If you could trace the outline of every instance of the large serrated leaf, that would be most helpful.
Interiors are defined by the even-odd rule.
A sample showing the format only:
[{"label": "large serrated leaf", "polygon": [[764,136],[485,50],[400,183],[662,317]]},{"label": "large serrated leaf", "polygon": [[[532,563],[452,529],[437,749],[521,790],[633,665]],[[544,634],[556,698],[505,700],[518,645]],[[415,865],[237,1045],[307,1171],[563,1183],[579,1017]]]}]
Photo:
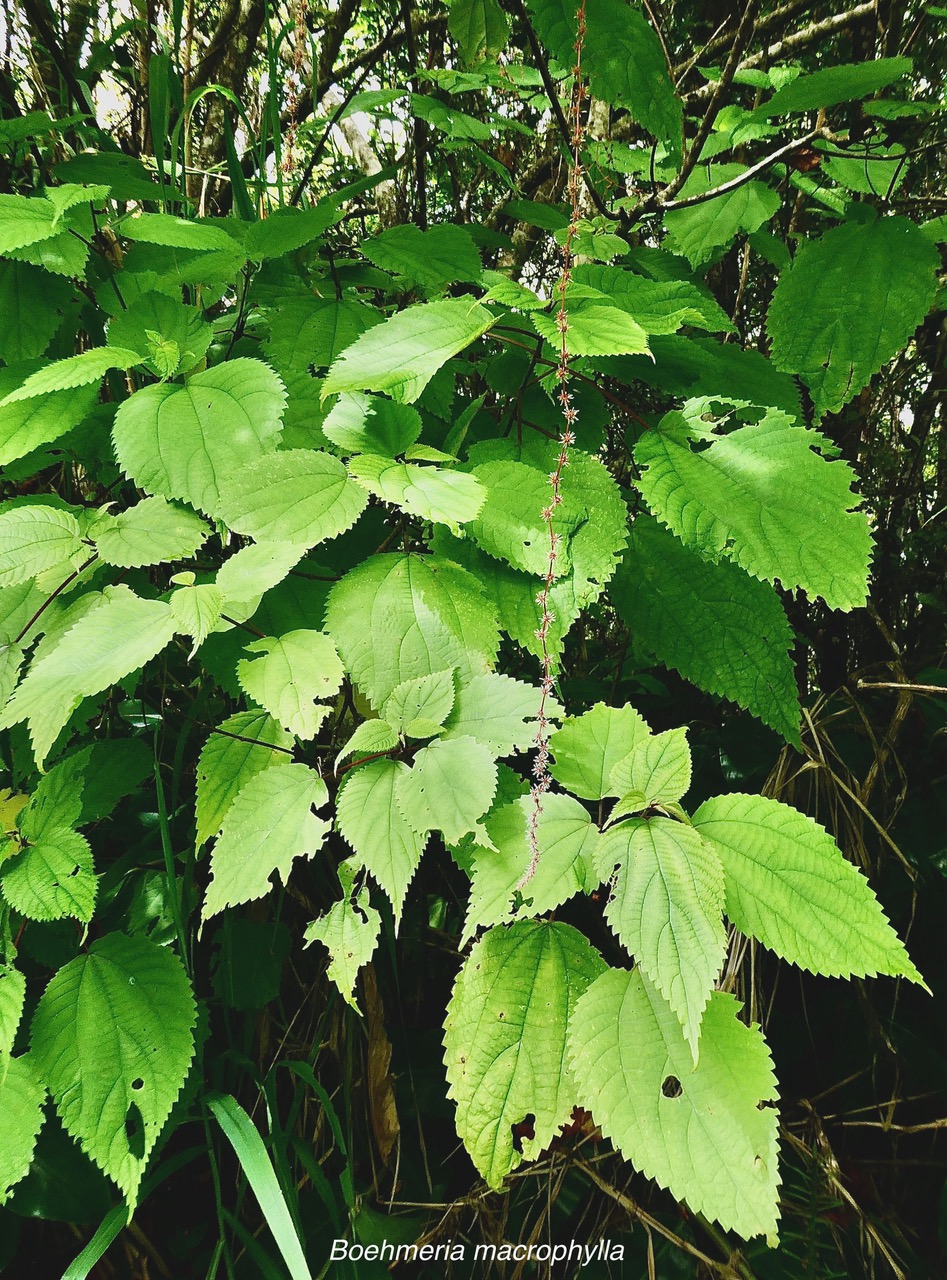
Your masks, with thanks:
[{"label": "large serrated leaf", "polygon": [[132,1207],[151,1152],[183,1084],[194,1050],[195,1001],[180,960],[170,951],[140,936],[130,937],[113,932],[95,941],[88,950],[54,974],[39,1002],[31,1027],[32,1056],[54,1099],[63,1124],[93,1160],[119,1187]]},{"label": "large serrated leaf", "polygon": [[550,747],[555,759],[550,772],[564,788],[583,798],[598,800],[609,794],[609,777],[614,766],[628,754],[637,742],[649,735],[648,727],[637,711],[630,704],[618,709],[599,703],[581,716],[567,718],[560,729],[550,737]]},{"label": "large serrated leaf", "polygon": [[163,562],[190,558],[211,534],[208,526],[199,516],[160,497],[145,499],[116,516],[108,518],[93,529],[92,538],[99,555],[106,563],[125,568],[134,568],[153,565]]},{"label": "large serrated leaf", "polygon": [[329,800],[326,786],[317,772],[302,763],[291,763],[282,768],[266,769],[255,774],[244,784],[227,810],[211,856],[211,878],[206,891],[202,912],[204,921],[228,907],[264,897],[271,889],[271,877],[275,871],[285,885],[295,858],[312,856],[322,846],[329,824],[313,814],[311,809],[323,806]]},{"label": "large serrated leaf", "polygon": [[726,913],[739,929],[802,968],[828,976],[902,975],[923,985],[923,981],[861,872],[844,858],[831,836],[815,821],[791,807],[768,797],[739,794],[718,796],[705,802],[694,815],[694,828],[717,849],[726,875]]},{"label": "large serrated leaf", "polygon": [[[489,746],[494,755],[502,757],[514,751],[527,750],[534,741],[536,732],[535,717],[538,712],[541,690],[537,687],[498,673],[487,672],[458,683],[453,710],[446,720],[442,738],[447,739],[467,735]],[[561,715],[560,705],[547,697],[546,716]]]},{"label": "large serrated leaf", "polygon": [[118,462],[127,475],[148,492],[184,501],[209,514],[218,514],[224,481],[275,448],[280,433],[286,395],[282,382],[269,367],[256,359],[238,358],[194,375],[184,384],[153,384],[136,392],[120,405],[112,432]]},{"label": "large serrated leaf", "polygon": [[89,842],[81,835],[67,827],[46,829],[39,840],[0,866],[0,889],[5,900],[22,915],[38,921],[52,921],[68,916],[87,924],[91,920],[97,892],[97,884]]},{"label": "large serrated leaf", "polygon": [[396,800],[408,824],[422,837],[432,830],[439,830],[448,844],[457,844],[465,834],[480,830],[480,820],[492,804],[497,787],[497,768],[490,748],[470,737],[457,737],[449,740],[437,740],[417,753],[412,768],[401,773],[395,790]]},{"label": "large serrated leaf", "polygon": [[237,678],[248,697],[262,706],[288,731],[304,741],[314,737],[329,710],[327,704],[316,705],[316,699],[325,699],[337,693],[344,677],[344,671],[333,642],[322,632],[296,629],[277,637],[265,637],[246,646],[244,651],[252,656],[237,663]]},{"label": "large serrated leaf", "polygon": [[260,711],[240,712],[224,721],[208,739],[200,755],[197,768],[196,844],[198,848],[219,832],[226,814],[243,787],[257,774],[266,769],[291,763],[292,736],[268,714]]},{"label": "large serrated leaf", "polygon": [[696,1064],[702,1016],[726,951],[726,934],[723,926],[724,872],[714,848],[689,825],[658,817],[647,820],[636,820],[612,829],[603,837],[597,854],[600,871],[617,864],[611,897],[605,911],[609,926],[667,1001],[679,1019]]},{"label": "large serrated leaf", "polygon": [[43,1123],[43,1107],[46,1091],[36,1069],[33,1055],[27,1054],[0,1062],[0,1117],[0,1207],[5,1203],[11,1190],[28,1172],[33,1156],[36,1140]]},{"label": "large serrated leaf", "polygon": [[778,1212],[777,1115],[768,1104],[776,1098],[776,1084],[768,1049],[759,1030],[738,1020],[739,1003],[730,995],[715,992],[704,1014],[700,1061],[696,1067],[675,1015],[639,971],[611,970],[595,981],[580,999],[569,1025],[569,1053],[581,1105],[592,1111],[596,1122],[630,1162],[693,1209],[748,1238],[762,1233],[774,1246]]},{"label": "large serrated leaf", "polygon": [[[55,441],[75,427],[92,409],[97,399],[97,388],[93,385],[87,385],[18,401],[0,407],[0,465],[5,465],[26,455],[40,446]],[[41,365],[34,361],[0,369],[0,399],[23,384]]]},{"label": "large serrated leaf", "polygon": [[810,595],[822,597],[833,609],[853,609],[865,601],[872,538],[865,515],[853,509],[858,501],[851,489],[854,474],[843,460],[828,461],[815,451],[824,441],[818,433],[793,425],[785,415],[771,409],[759,424],[740,427],[696,453],[680,414],[667,415],[661,430],[644,432],[635,449],[635,458],[644,469],[637,484],[655,515],[687,544],[712,561],[724,554],[755,577],[805,589]]},{"label": "large serrated leaf", "polygon": [[0,513],[0,587],[14,586],[29,580],[48,569],[64,564],[83,551],[80,525],[72,512],[40,504],[12,508]]},{"label": "large serrated leaf", "polygon": [[353,524],[367,504],[366,494],[349,477],[342,463],[327,453],[294,449],[267,456],[231,475],[221,487],[220,515],[231,528],[256,539],[312,547],[324,540],[338,536]]},{"label": "large serrated leaf", "polygon": [[476,518],[486,499],[486,490],[473,475],[440,468],[401,463],[373,454],[363,454],[349,462],[349,472],[358,483],[384,501],[402,508],[407,514],[446,525],[453,529]]},{"label": "large serrated leaf", "polygon": [[[568,1120],[581,1092],[565,1060],[566,1029],[579,997],[605,967],[601,957],[580,933],[566,924],[524,921],[490,930],[472,949],[456,982],[445,1022],[445,1058],[450,1095],[457,1107],[457,1130],[473,1161],[489,1185],[496,1190],[523,1158],[532,1158],[549,1145],[559,1126]],[[514,1147],[513,1126],[532,1116],[533,1136],[522,1140],[521,1151]]]}]

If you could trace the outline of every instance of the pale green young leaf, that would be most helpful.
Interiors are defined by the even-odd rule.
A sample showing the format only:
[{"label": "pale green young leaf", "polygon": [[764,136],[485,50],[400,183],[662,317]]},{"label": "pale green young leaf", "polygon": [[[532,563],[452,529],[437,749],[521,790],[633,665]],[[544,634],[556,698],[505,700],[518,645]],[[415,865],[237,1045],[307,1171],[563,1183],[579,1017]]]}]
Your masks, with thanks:
[{"label": "pale green young leaf", "polygon": [[486,491],[478,479],[469,474],[432,467],[396,462],[378,455],[366,453],[352,459],[348,465],[349,474],[370,493],[418,518],[445,524],[455,531],[460,524],[473,520],[484,505]]},{"label": "pale green young leaf", "polygon": [[27,1173],[32,1162],[36,1141],[44,1120],[43,1105],[47,1093],[37,1071],[33,1055],[26,1054],[0,1062],[0,1114],[4,1118],[0,1130],[0,1207],[5,1203],[12,1189]]},{"label": "pale green young leaf", "polygon": [[188,635],[193,639],[193,647],[189,656],[193,657],[195,652],[220,621],[223,607],[223,594],[220,588],[213,584],[183,585],[171,593],[168,601],[174,616],[176,633]]},{"label": "pale green young leaf", "polygon": [[450,359],[483,334],[493,322],[491,314],[479,305],[463,298],[414,305],[392,316],[382,324],[359,337],[334,363],[323,385],[322,395],[348,391],[384,391],[401,403],[411,403],[419,397],[436,372]]},{"label": "pale green young leaf", "polygon": [[489,814],[483,824],[495,848],[473,848],[472,885],[461,945],[466,944],[478,928],[543,914],[554,909],[578,893],[594,890],[601,880],[594,868],[599,833],[586,809],[569,795],[551,794],[545,796],[537,829],[540,857],[532,879],[519,891],[519,887],[532,859],[527,836],[527,824],[533,810],[533,799],[526,795]]},{"label": "pale green young leaf", "polygon": [[421,436],[422,420],[417,410],[408,405],[402,405],[379,396],[371,396],[360,393],[343,393],[323,421],[323,431],[327,439],[347,454],[378,453],[391,458],[406,451]]},{"label": "pale green young leaf", "polygon": [[[649,352],[648,333],[627,311],[607,304],[606,299],[600,302],[585,299],[572,302],[567,311],[566,349],[573,356],[603,356],[645,354]],[[530,318],[538,334],[558,349],[561,344],[556,313],[532,311]]]},{"label": "pale green young leaf", "polygon": [[140,389],[122,403],[115,418],[113,441],[118,462],[127,476],[147,492],[185,501],[207,514],[217,515],[225,480],[239,473],[277,445],[287,393],[271,368],[256,359],[238,358],[193,375],[185,384],[154,384]]},{"label": "pale green young leaf", "polygon": [[[237,623],[243,622],[255,613],[264,594],[282,582],[305,554],[306,547],[302,543],[268,541],[262,544],[253,544],[243,547],[227,559],[218,571],[215,583],[222,595],[222,613]],[[223,621],[217,629],[231,625]]]},{"label": "pale green young leaf", "polygon": [[769,1105],[776,1097],[776,1083],[768,1048],[758,1028],[738,1020],[739,1003],[730,994],[713,993],[703,1018],[700,1060],[696,1068],[675,1014],[639,971],[611,970],[596,980],[579,1001],[569,1025],[569,1060],[577,1083],[579,1104],[591,1110],[596,1122],[629,1162],[698,1212],[746,1238],[761,1234],[775,1247],[778,1215],[777,1112]]},{"label": "pale green young leaf", "polygon": [[[0,407],[0,465],[5,465],[28,454],[39,446],[53,442],[71,430],[94,408],[97,398],[97,388],[92,384],[15,402]],[[29,376],[42,366],[35,361],[0,369],[0,399],[22,385]]]},{"label": "pale green young leaf", "polygon": [[231,252],[240,246],[222,227],[208,223],[202,223],[164,213],[138,213],[122,221],[118,229],[124,238],[160,246],[190,250]]},{"label": "pale green young leaf", "polygon": [[191,558],[212,532],[204,520],[189,510],[171,503],[162,497],[150,497],[116,516],[108,518],[93,530],[92,540],[101,559],[109,564],[125,568],[134,568],[153,565],[164,562]]},{"label": "pale green young leaf", "polygon": [[811,391],[817,420],[826,412],[836,412],[859,392],[876,372],[899,352],[923,320],[934,300],[940,258],[936,249],[913,222],[901,217],[880,217],[870,223],[848,222],[801,246],[790,269],[781,274],[766,317],[774,364],[778,369],[799,374]]},{"label": "pale green young leaf", "polygon": [[327,975],[351,1007],[359,1011],[354,994],[354,987],[359,969],[370,960],[376,947],[381,925],[381,916],[370,904],[368,891],[363,889],[352,901],[347,897],[333,905],[327,913],[309,924],[304,933],[305,946],[317,941],[325,946],[330,956]]},{"label": "pale green young leaf", "polygon": [[[524,1159],[533,1158],[549,1144],[560,1126],[568,1120],[581,1092],[565,1060],[566,1030],[580,996],[605,967],[598,953],[579,932],[565,924],[523,921],[490,930],[473,948],[458,977],[447,1013],[444,1042],[449,1094],[457,1106],[456,1129],[476,1167],[491,1187],[499,1190],[505,1177]],[[514,1148],[513,1127],[532,1116],[534,1137],[522,1139],[521,1151]]]},{"label": "pale green young leaf", "polygon": [[25,400],[92,384],[98,384],[109,370],[116,369],[124,371],[141,362],[142,355],[134,351],[116,347],[107,346],[91,349],[80,354],[47,364],[26,378],[20,386],[8,392],[0,403],[0,408]]},{"label": "pale green young leaf", "polygon": [[[29,360],[43,355],[63,320],[68,305],[74,294],[72,285],[64,279],[52,277],[41,269],[30,264],[7,260],[0,261],[0,357],[8,364]],[[0,391],[0,398],[7,393],[8,387]]]},{"label": "pale green young leaf", "polygon": [[336,537],[352,525],[365,507],[367,498],[363,490],[350,479],[342,463],[328,453],[294,449],[268,455],[230,475],[221,486],[220,515],[234,531],[268,542],[295,543],[302,547],[311,547],[326,539]]},{"label": "pale green young leaf", "polygon": [[639,740],[628,754],[613,766],[609,776],[609,794],[622,797],[631,792],[638,792],[645,797],[646,804],[642,806],[676,804],[686,794],[691,782],[691,756],[684,728],[677,728]]},{"label": "pale green young leaf", "polygon": [[610,597],[637,644],[700,688],[738,703],[793,743],[798,743],[801,713],[791,657],[792,632],[780,599],[771,585],[752,577],[728,560],[707,561],[646,513],[639,513],[632,526],[629,547],[609,589]]},{"label": "pale green young leaf", "polygon": [[239,712],[226,720],[209,737],[200,754],[197,767],[196,806],[196,845],[198,849],[210,838],[217,835],[232,804],[246,784],[259,773],[270,768],[291,763],[292,736],[267,713],[259,711]]},{"label": "pale green young leaf", "polygon": [[24,679],[0,716],[0,727],[7,728],[26,719],[34,751],[39,767],[64,726],[83,698],[99,694],[155,657],[170,640],[174,632],[174,616],[169,606],[159,601],[140,599],[125,585],[104,588],[101,603],[74,623],[52,648],[36,655]]},{"label": "pale green young leaf", "polygon": [[0,513],[0,587],[9,587],[28,581],[44,571],[64,564],[82,552],[81,529],[77,519],[71,512],[43,505],[11,507]]},{"label": "pale green young leaf", "polygon": [[562,786],[581,798],[597,800],[609,794],[609,780],[613,767],[627,755],[637,743],[649,735],[648,727],[637,711],[629,705],[617,709],[598,703],[581,716],[567,718],[560,729],[550,736],[550,749],[554,757],[551,774]]},{"label": "pale green young leaf", "polygon": [[[695,268],[709,259],[717,247],[729,245],[738,234],[754,233],[774,216],[781,202],[779,193],[760,181],[751,180],[724,194],[716,196],[688,208],[669,210],[663,217],[672,248],[687,257]],[[699,165],[681,189],[680,198],[684,199],[700,195],[740,176],[746,167],[738,164]]]},{"label": "pale green young leaf", "polygon": [[614,933],[667,1001],[680,1022],[696,1065],[701,1033],[701,1020],[724,957],[727,941],[722,919],[724,900],[724,872],[714,848],[689,825],[658,817],[647,820],[634,820],[613,828],[603,836],[597,856],[599,869],[607,875],[609,867],[617,864],[611,897],[606,908],[606,918]]},{"label": "pale green young leaf", "polygon": [[156,291],[149,291],[139,295],[130,305],[110,319],[107,332],[109,345],[141,352],[150,371],[163,379],[188,370],[204,357],[213,336],[213,327],[203,319],[200,308],[186,305],[178,299]]},{"label": "pale green young leaf", "polygon": [[267,354],[278,368],[289,370],[327,367],[362,334],[380,323],[381,318],[375,309],[351,299],[334,300],[305,295],[287,297],[269,317],[270,334],[265,344]]},{"label": "pale green young leaf", "polygon": [[434,225],[425,230],[408,223],[388,228],[363,242],[361,248],[366,257],[379,267],[405,277],[428,290],[437,290],[452,282],[478,282],[482,273],[482,263],[474,241],[466,228],[449,224]]},{"label": "pale green young leaf", "polygon": [[62,1123],[93,1161],[115,1182],[133,1208],[148,1159],[183,1084],[194,1053],[195,1000],[181,962],[171,950],[142,937],[111,933],[94,941],[89,949],[54,974],[39,1002],[31,1024],[32,1059],[54,1098]]},{"label": "pale green young leaf", "polygon": [[399,746],[400,740],[399,734],[387,721],[379,719],[369,719],[360,724],[336,757],[335,766],[337,772],[340,762],[349,756],[371,756],[393,750]]},{"label": "pale green young leaf", "polygon": [[413,737],[431,736],[429,733],[412,732],[412,727],[422,722],[434,732],[442,725],[451,711],[455,699],[454,672],[451,667],[444,670],[402,682],[393,691],[383,705],[382,714],[393,729]]},{"label": "pale green young leaf", "polygon": [[40,839],[0,865],[0,889],[5,900],[15,911],[33,920],[49,921],[71,916],[86,925],[91,921],[97,893],[97,883],[90,846],[84,836],[66,827],[46,829]]},{"label": "pale green young leaf", "polygon": [[410,769],[400,773],[395,790],[396,801],[406,822],[422,837],[432,830],[439,830],[448,844],[457,844],[466,833],[481,831],[480,820],[491,806],[497,787],[497,768],[490,748],[468,736],[448,740],[437,740],[418,752]]},{"label": "pale green young leaf", "polygon": [[2,1075],[8,1056],[12,1051],[16,1035],[22,1015],[25,1001],[26,982],[24,974],[12,964],[2,964],[0,968],[0,1075]]},{"label": "pale green young leaf", "polygon": [[[442,739],[469,736],[487,745],[495,756],[505,756],[514,751],[527,751],[535,739],[536,728],[534,720],[539,705],[540,689],[496,672],[487,672],[458,683],[454,708],[446,719]],[[561,706],[553,699],[547,697],[546,715],[553,718],[561,714]]]},{"label": "pale green young leaf", "polygon": [[206,920],[226,908],[264,897],[272,888],[271,877],[275,871],[285,885],[288,880],[293,861],[298,857],[310,857],[319,851],[330,825],[313,814],[312,809],[323,805],[329,800],[325,783],[316,771],[301,763],[291,763],[281,768],[267,768],[254,774],[241,788],[227,810],[211,855],[210,868],[211,874],[202,909],[202,919]]},{"label": "pale green young leaf", "polygon": [[246,645],[244,651],[252,656],[237,663],[237,678],[246,696],[261,705],[288,731],[303,741],[315,736],[330,708],[323,703],[317,706],[317,700],[329,698],[339,691],[344,677],[344,670],[334,645],[328,636],[318,631],[294,630],[277,637],[266,637]]},{"label": "pale green young leaf", "polygon": [[509,19],[497,0],[451,0],[448,22],[449,30],[467,64],[473,64],[486,57],[494,57],[504,49],[509,38],[510,26]]},{"label": "pale green young leaf", "polygon": [[494,609],[474,575],[441,558],[406,554],[386,554],[371,557],[354,568],[330,592],[325,624],[355,684],[380,708],[401,682],[456,666],[465,679],[489,669],[497,654],[499,635]]},{"label": "pale green young leaf", "polygon": [[352,772],[338,795],[336,810],[337,828],[356,854],[351,863],[367,870],[391,901],[397,926],[400,919],[408,887],[420,862],[427,837],[418,835],[402,814],[395,797],[396,785],[409,770],[405,764],[389,759],[371,762]]},{"label": "pale green young leaf", "polygon": [[680,539],[711,561],[725,555],[754,577],[805,589],[811,596],[821,596],[832,609],[852,609],[864,603],[872,544],[866,515],[853,509],[858,500],[851,489],[854,474],[843,460],[828,461],[815,451],[825,441],[818,433],[795,426],[779,411],[770,410],[759,424],[740,427],[695,453],[681,414],[667,415],[660,430],[645,431],[634,451],[643,472],[637,484],[652,510]]},{"label": "pale green young leaf", "polygon": [[891,926],[864,875],[844,857],[833,839],[822,826],[793,808],[768,797],[732,793],[706,801],[694,814],[694,827],[717,850],[726,876],[726,914],[738,928],[799,967],[828,976],[904,976],[923,985],[923,980]]}]

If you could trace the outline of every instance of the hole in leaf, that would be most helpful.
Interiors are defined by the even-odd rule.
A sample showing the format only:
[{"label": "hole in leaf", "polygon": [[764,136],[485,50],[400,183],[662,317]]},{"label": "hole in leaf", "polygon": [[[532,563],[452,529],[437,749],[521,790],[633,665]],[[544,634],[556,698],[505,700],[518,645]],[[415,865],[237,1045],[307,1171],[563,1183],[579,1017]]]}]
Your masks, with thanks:
[{"label": "hole in leaf", "polygon": [[528,1113],[523,1120],[511,1126],[511,1130],[514,1150],[521,1154],[523,1139],[530,1140],[535,1139],[535,1117],[534,1113]]},{"label": "hole in leaf", "polygon": [[130,1153],[137,1159],[143,1159],[145,1148],[145,1141],[143,1117],[137,1104],[133,1103],[129,1106],[125,1119],[125,1131]]},{"label": "hole in leaf", "polygon": [[77,864],[69,874],[71,878],[79,874],[80,868]]},{"label": "hole in leaf", "polygon": [[662,1083],[661,1090],[664,1097],[669,1098],[676,1098],[681,1096],[683,1092],[681,1084],[678,1078],[670,1074]]},{"label": "hole in leaf", "polygon": [[143,1078],[139,1077],[132,1081],[131,1088],[136,1091],[142,1089],[144,1085]]},{"label": "hole in leaf", "polygon": [[757,1104],[757,1110],[772,1109],[776,1109],[777,1104],[774,1100],[762,1099]]}]

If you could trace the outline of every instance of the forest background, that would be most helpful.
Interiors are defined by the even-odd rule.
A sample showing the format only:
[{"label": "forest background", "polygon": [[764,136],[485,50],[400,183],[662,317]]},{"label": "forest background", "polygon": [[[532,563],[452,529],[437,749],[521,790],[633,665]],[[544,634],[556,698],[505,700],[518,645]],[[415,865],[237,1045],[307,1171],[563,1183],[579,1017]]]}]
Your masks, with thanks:
[{"label": "forest background", "polygon": [[[0,1270],[39,1278],[383,1276],[381,1262],[331,1263],[332,1240],[379,1244],[622,1242],[622,1262],[590,1261],[591,1277],[939,1277],[947,1259],[944,909],[947,904],[947,467],[944,278],[947,9],[934,4],[611,0],[171,1],[15,0],[0,18],[0,813]],[[549,1265],[498,1261],[476,1274],[550,1275]],[[430,1275],[470,1273],[447,1258]]]}]

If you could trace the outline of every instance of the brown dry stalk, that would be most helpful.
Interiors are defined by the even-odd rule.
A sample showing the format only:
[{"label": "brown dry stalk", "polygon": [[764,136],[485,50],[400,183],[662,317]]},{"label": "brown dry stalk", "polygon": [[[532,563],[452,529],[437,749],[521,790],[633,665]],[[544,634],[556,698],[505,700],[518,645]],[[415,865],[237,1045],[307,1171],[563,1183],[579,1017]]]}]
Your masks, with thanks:
[{"label": "brown dry stalk", "polygon": [[582,78],[582,53],[586,31],[585,0],[580,0],[576,17],[575,60],[569,117],[571,156],[567,190],[570,203],[570,220],[562,246],[562,266],[556,288],[557,303],[556,322],[559,338],[559,351],[555,375],[558,385],[557,398],[562,410],[563,426],[559,438],[559,451],[553,471],[549,475],[550,501],[540,514],[548,536],[548,564],[542,587],[536,598],[540,613],[540,625],[535,633],[540,647],[541,693],[534,739],[537,748],[531,790],[532,807],[527,826],[530,862],[518,886],[522,888],[534,877],[539,861],[539,826],[543,810],[543,800],[551,785],[549,762],[550,723],[546,706],[554,688],[553,661],[549,645],[550,628],[554,618],[550,602],[551,590],[557,574],[561,536],[554,529],[555,512],[562,502],[561,479],[569,460],[569,451],[575,440],[574,428],[578,413],[570,389],[570,356],[568,348],[568,330],[567,291],[573,268],[573,244],[581,214],[582,166],[581,155],[584,136],[582,109],[586,94]]}]

